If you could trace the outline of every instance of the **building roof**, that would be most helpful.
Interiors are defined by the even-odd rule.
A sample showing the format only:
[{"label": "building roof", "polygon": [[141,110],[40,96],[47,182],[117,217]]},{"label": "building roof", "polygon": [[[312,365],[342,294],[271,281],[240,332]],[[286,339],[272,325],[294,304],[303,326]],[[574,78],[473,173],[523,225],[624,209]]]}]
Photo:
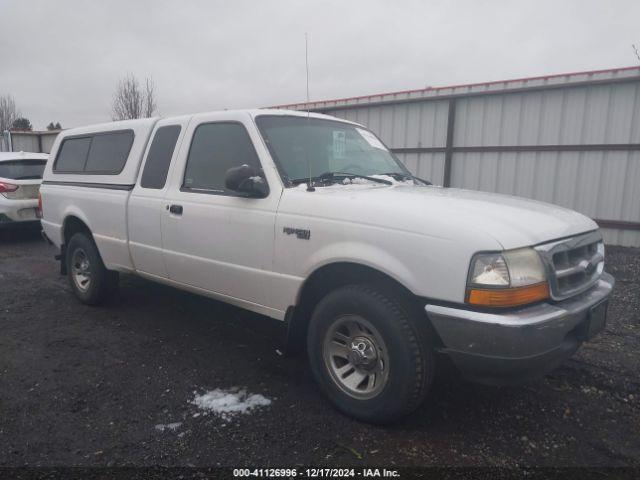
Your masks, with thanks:
[{"label": "building roof", "polygon": [[12,128],[8,130],[11,133],[17,133],[23,135],[30,135],[57,134],[62,131],[62,129],[46,130],[29,130]]},{"label": "building roof", "polygon": [[320,110],[380,103],[392,103],[396,101],[407,101],[440,97],[458,96],[536,88],[553,87],[586,83],[620,81],[635,79],[640,79],[640,66],[626,67],[589,71],[567,73],[476,83],[398,91],[344,98],[297,103],[276,106],[271,108]]},{"label": "building roof", "polygon": [[21,151],[19,152],[0,152],[0,162],[4,161],[17,160],[23,160],[48,159],[48,154],[44,153],[26,152]]}]

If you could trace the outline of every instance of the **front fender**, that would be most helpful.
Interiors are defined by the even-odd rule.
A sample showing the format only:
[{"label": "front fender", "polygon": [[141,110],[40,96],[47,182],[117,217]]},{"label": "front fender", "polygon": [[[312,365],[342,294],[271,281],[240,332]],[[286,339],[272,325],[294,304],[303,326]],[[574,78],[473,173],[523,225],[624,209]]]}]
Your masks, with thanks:
[{"label": "front fender", "polygon": [[357,241],[341,241],[326,245],[309,256],[303,267],[303,277],[308,278],[317,270],[327,265],[337,263],[353,263],[372,268],[385,274],[404,286],[409,290],[413,291],[412,286],[417,285],[418,280],[408,264],[389,251],[373,245]]}]

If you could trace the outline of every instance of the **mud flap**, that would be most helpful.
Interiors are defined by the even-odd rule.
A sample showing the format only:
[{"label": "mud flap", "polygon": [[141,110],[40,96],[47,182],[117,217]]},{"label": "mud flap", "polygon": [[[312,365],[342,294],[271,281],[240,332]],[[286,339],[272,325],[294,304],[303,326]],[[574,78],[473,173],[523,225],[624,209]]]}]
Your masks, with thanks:
[{"label": "mud flap", "polygon": [[295,313],[295,307],[289,306],[285,316],[285,333],[281,349],[282,354],[287,357],[294,356],[305,350],[306,342],[306,330],[299,318],[298,321],[294,321]]},{"label": "mud flap", "polygon": [[54,258],[59,261],[60,261],[60,274],[63,275],[67,275],[66,256],[66,245],[62,244],[60,248],[60,254],[57,255],[56,254]]}]

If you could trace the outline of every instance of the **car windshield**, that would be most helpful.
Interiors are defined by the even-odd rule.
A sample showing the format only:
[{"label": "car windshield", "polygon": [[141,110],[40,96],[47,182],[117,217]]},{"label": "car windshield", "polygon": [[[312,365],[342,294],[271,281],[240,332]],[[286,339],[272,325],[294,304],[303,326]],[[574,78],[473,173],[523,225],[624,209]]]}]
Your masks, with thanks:
[{"label": "car windshield", "polygon": [[37,179],[41,179],[46,164],[46,160],[37,160],[12,160],[0,162],[0,178],[18,180]]},{"label": "car windshield", "polygon": [[[355,176],[396,175],[411,177],[410,173],[389,151],[374,134],[367,130],[348,123],[337,121],[288,115],[260,115],[256,120],[259,129],[286,182],[290,184],[300,183],[311,177],[322,177],[329,179],[350,174]],[[329,173],[340,174],[334,176]]]}]

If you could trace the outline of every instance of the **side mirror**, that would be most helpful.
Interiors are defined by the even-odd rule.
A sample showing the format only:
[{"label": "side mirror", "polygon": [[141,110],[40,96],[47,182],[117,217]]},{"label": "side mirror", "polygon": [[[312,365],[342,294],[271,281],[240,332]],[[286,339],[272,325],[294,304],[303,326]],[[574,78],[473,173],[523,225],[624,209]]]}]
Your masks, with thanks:
[{"label": "side mirror", "polygon": [[262,198],[268,196],[268,186],[261,172],[250,166],[246,164],[240,166],[231,168],[225,172],[225,185],[227,189],[244,194],[249,197]]}]

